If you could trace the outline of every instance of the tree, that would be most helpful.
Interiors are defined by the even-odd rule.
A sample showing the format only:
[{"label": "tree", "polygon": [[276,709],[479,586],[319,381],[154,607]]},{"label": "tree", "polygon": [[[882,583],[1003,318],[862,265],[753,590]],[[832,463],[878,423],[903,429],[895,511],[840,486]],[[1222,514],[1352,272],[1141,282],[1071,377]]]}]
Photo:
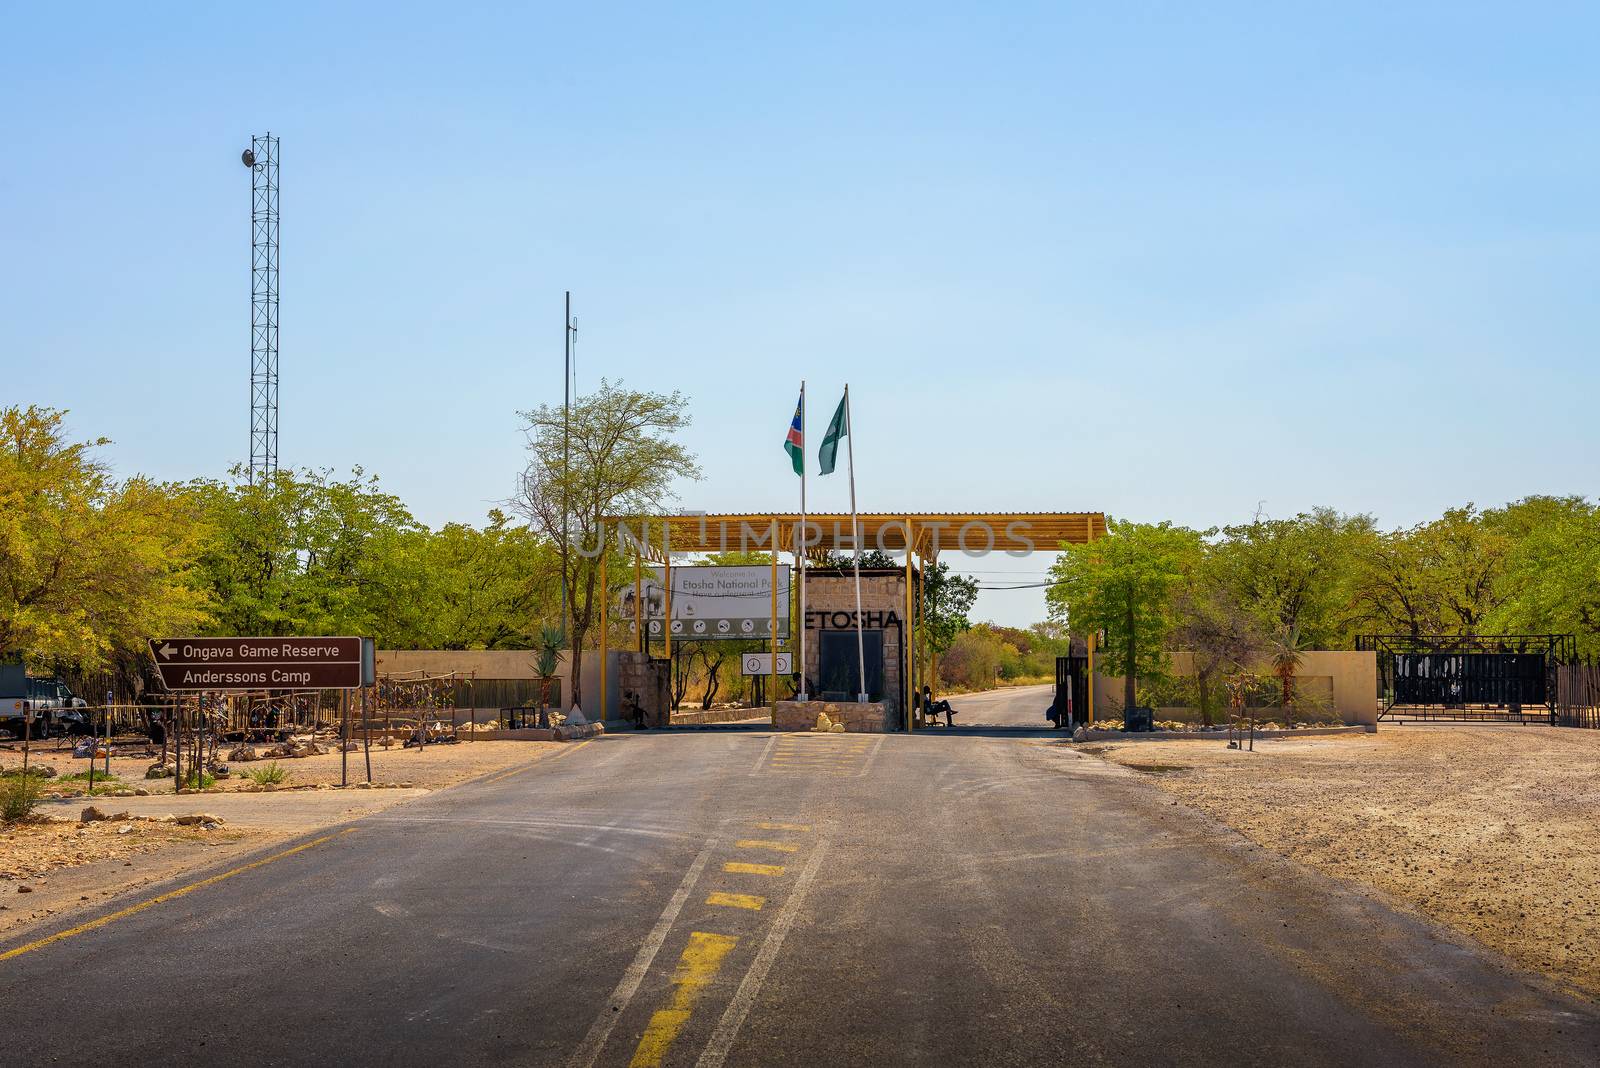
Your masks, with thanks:
[{"label": "tree", "polygon": [[1202,536],[1197,532],[1165,522],[1156,525],[1113,520],[1105,538],[1078,545],[1065,545],[1051,569],[1052,583],[1046,595],[1051,617],[1084,634],[1105,632],[1104,666],[1124,676],[1124,701],[1127,708],[1135,707],[1137,678],[1143,676],[1159,678],[1165,671],[1164,645],[1171,626],[1171,601],[1186,573],[1202,551]]},{"label": "tree", "polygon": [[376,476],[368,476],[358,467],[343,481],[326,471],[279,471],[253,484],[244,481],[242,470],[235,468],[232,482],[196,481],[188,489],[209,519],[212,534],[198,558],[198,570],[215,596],[215,630],[223,634],[356,634],[372,636],[385,646],[402,647],[418,632],[417,617],[425,613],[414,571],[408,565],[406,547],[427,533],[398,498],[382,491]]},{"label": "tree", "polygon": [[0,408],[0,660],[21,659],[35,664],[93,670],[106,666],[118,651],[139,648],[148,637],[198,627],[208,616],[208,598],[190,568],[198,546],[207,533],[203,516],[174,488],[137,477],[118,483],[92,452],[109,443],[103,438],[71,443],[63,427],[65,412],[31,406]]},{"label": "tree", "polygon": [[940,669],[940,680],[955,690],[970,691],[990,689],[1000,672],[1004,653],[1003,644],[997,635],[987,627],[979,626],[964,631],[955,638]]},{"label": "tree", "polygon": [[947,562],[938,561],[923,565],[922,632],[931,652],[932,675],[937,681],[947,677],[938,669],[939,657],[951,649],[958,636],[971,627],[969,614],[977,596],[978,584],[973,577],[952,573]]},{"label": "tree", "polygon": [[1209,726],[1213,721],[1212,700],[1214,683],[1232,673],[1247,669],[1261,658],[1267,650],[1267,643],[1255,619],[1235,602],[1230,592],[1213,578],[1203,563],[1192,571],[1174,599],[1173,612],[1175,623],[1170,636],[1174,646],[1192,651],[1202,723]]},{"label": "tree", "polygon": [[[700,471],[693,455],[673,437],[688,426],[687,399],[677,391],[669,395],[634,391],[603,380],[597,391],[573,400],[569,435],[562,407],[548,404],[522,413],[530,456],[520,479],[517,507],[535,529],[568,550],[564,573],[570,596],[571,703],[581,702],[581,663],[584,641],[596,620],[597,596],[610,597],[610,591],[597,591],[601,553],[610,552],[601,523],[607,517],[656,513],[675,497],[674,484],[679,479],[698,479]],[[570,441],[571,463],[566,463],[566,447]]]},{"label": "tree", "polygon": [[1439,519],[1388,534],[1373,533],[1359,541],[1357,595],[1365,617],[1380,629],[1417,637],[1426,634],[1478,634],[1512,590],[1504,581],[1506,563],[1520,536],[1532,531],[1506,510],[1479,513],[1471,504],[1446,510]]},{"label": "tree", "polygon": [[1366,515],[1344,516],[1326,507],[1285,520],[1275,520],[1258,515],[1250,524],[1224,527],[1222,541],[1213,548],[1219,579],[1229,587],[1237,603],[1255,616],[1268,634],[1295,628],[1312,647],[1334,647],[1347,641],[1351,629],[1358,545],[1373,529],[1372,519]]},{"label": "tree", "polygon": [[1556,498],[1538,497],[1520,501],[1486,517],[1512,541],[1503,563],[1502,586],[1505,595],[1489,613],[1486,623],[1496,631],[1527,633],[1572,633],[1576,638],[1580,655],[1600,655],[1600,508],[1579,497]]},{"label": "tree", "polygon": [[434,532],[418,531],[404,539],[398,571],[404,580],[405,596],[392,640],[394,647],[461,649],[518,649],[537,645],[533,620],[555,616],[559,602],[559,551],[552,542],[494,509],[483,528],[453,522]]}]

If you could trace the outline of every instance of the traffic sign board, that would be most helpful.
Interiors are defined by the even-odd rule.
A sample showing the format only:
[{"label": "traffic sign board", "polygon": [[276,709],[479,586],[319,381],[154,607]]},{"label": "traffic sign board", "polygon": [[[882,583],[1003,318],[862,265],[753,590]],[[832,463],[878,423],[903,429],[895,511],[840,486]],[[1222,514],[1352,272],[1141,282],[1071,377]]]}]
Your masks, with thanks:
[{"label": "traffic sign board", "polygon": [[[748,652],[741,655],[742,674],[759,676],[773,674],[772,663],[773,654],[769,652]],[[789,675],[793,671],[792,654],[788,652],[778,652],[777,675]]]},{"label": "traffic sign board", "polygon": [[362,684],[362,639],[358,637],[228,637],[151,639],[150,649],[165,690],[174,691],[321,689],[359,688]]}]

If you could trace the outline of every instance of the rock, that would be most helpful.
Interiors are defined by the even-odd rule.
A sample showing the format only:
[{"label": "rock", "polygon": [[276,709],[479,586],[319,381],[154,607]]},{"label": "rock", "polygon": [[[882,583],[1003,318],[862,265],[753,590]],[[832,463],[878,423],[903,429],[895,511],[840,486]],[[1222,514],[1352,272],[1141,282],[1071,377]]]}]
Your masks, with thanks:
[{"label": "rock", "polygon": [[19,885],[17,889],[17,893],[22,894],[31,893],[33,892],[33,888],[27,885]]},{"label": "rock", "polygon": [[204,826],[208,830],[225,822],[221,817],[210,814],[200,813],[194,813],[173,817],[171,821],[180,826]]},{"label": "rock", "polygon": [[120,835],[125,835],[134,831],[135,829],[132,824],[126,824],[119,828],[116,833]]},{"label": "rock", "polygon": [[1088,736],[1088,730],[1086,726],[1079,726],[1073,733],[1072,738],[1074,741],[1081,742],[1087,740]]},{"label": "rock", "polygon": [[228,754],[228,760],[235,762],[247,762],[257,760],[258,756],[256,749],[248,743],[240,743],[232,748]]},{"label": "rock", "polygon": [[103,812],[95,806],[91,805],[84,808],[80,814],[80,822],[84,824],[109,820],[111,817]]},{"label": "rock", "polygon": [[397,784],[398,788],[406,789],[410,789],[414,788],[414,783],[410,781],[402,781]]},{"label": "rock", "polygon": [[145,779],[159,779],[175,777],[175,770],[173,764],[158,762],[150,764],[145,774]]},{"label": "rock", "polygon": [[363,781],[364,782],[358,782],[354,784],[355,788],[360,789],[370,789],[374,786],[372,783]]},{"label": "rock", "polygon": [[227,764],[218,762],[211,765],[209,771],[214,777],[219,779],[230,777],[232,771]]},{"label": "rock", "polygon": [[150,792],[147,788],[141,787],[136,787],[133,791],[134,796],[149,796]]}]

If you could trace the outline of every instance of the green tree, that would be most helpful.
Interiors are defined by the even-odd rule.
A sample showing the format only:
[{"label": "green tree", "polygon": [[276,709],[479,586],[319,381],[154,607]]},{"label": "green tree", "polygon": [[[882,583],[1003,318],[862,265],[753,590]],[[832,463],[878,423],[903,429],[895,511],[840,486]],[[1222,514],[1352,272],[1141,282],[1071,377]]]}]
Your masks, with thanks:
[{"label": "green tree", "polygon": [[1348,642],[1356,620],[1352,607],[1356,593],[1358,549],[1373,529],[1372,519],[1366,515],[1344,516],[1326,507],[1278,521],[1258,515],[1251,523],[1223,528],[1223,539],[1212,548],[1218,580],[1227,585],[1236,603],[1254,616],[1268,635],[1296,631],[1312,648],[1332,648]]},{"label": "green tree", "polygon": [[939,668],[939,658],[947,653],[959,636],[972,626],[969,615],[978,593],[978,584],[975,578],[951,572],[948,562],[938,561],[924,565],[922,572],[923,585],[921,629],[931,655],[934,679],[942,680],[947,677]]},{"label": "green tree", "polygon": [[1487,615],[1486,627],[1495,631],[1523,633],[1571,633],[1576,637],[1581,655],[1600,655],[1600,508],[1579,497],[1536,497],[1519,501],[1489,518],[1511,541],[1503,566],[1501,585],[1504,596]]},{"label": "green tree", "polygon": [[1230,674],[1249,669],[1265,655],[1269,646],[1257,620],[1239,606],[1228,589],[1214,578],[1209,558],[1205,558],[1189,570],[1173,601],[1174,625],[1169,639],[1175,647],[1189,650],[1193,657],[1200,717],[1205,726],[1213,723],[1214,696],[1221,696],[1215,685]]},{"label": "green tree", "polygon": [[1504,596],[1501,579],[1514,538],[1490,515],[1480,514],[1472,504],[1447,510],[1439,519],[1388,534],[1370,533],[1358,539],[1357,597],[1366,618],[1380,629],[1417,636],[1424,634],[1481,634],[1484,623]]},{"label": "green tree", "polygon": [[280,471],[254,485],[244,482],[238,468],[231,483],[204,481],[192,483],[189,490],[208,516],[213,535],[200,556],[199,568],[216,599],[215,631],[224,634],[357,634],[371,636],[387,647],[403,646],[414,629],[416,585],[407,566],[406,546],[426,532],[397,498],[381,490],[377,479],[356,468],[348,479],[335,479],[329,471]]},{"label": "green tree", "polygon": [[118,483],[93,455],[107,440],[68,441],[62,411],[31,406],[0,408],[0,660],[22,659],[34,664],[94,670],[105,667],[118,654],[138,649],[148,637],[194,628],[207,618],[208,600],[190,565],[207,530],[185,494],[138,476]]},{"label": "green tree", "polygon": [[538,644],[534,620],[553,617],[559,611],[559,554],[555,544],[495,509],[482,528],[453,522],[435,531],[417,531],[403,541],[398,569],[403,581],[403,594],[393,647],[460,649],[526,649]]},{"label": "green tree", "polygon": [[1172,599],[1204,549],[1201,533],[1164,522],[1156,525],[1112,520],[1106,537],[1080,545],[1065,545],[1051,569],[1052,583],[1046,595],[1051,617],[1083,635],[1103,631],[1105,635],[1103,666],[1124,676],[1124,707],[1134,707],[1138,677],[1161,678],[1165,672],[1164,646],[1172,624]]},{"label": "green tree", "polygon": [[564,571],[569,597],[572,704],[581,702],[581,663],[584,643],[597,618],[599,599],[610,594],[598,589],[601,553],[613,552],[613,575],[621,571],[622,557],[607,541],[601,523],[606,517],[656,514],[675,498],[674,485],[679,479],[697,479],[701,473],[692,453],[674,437],[690,425],[686,398],[678,392],[668,395],[634,391],[602,380],[599,390],[573,400],[569,424],[560,405],[546,405],[523,413],[529,458],[521,477],[517,507],[537,531],[568,550]]}]

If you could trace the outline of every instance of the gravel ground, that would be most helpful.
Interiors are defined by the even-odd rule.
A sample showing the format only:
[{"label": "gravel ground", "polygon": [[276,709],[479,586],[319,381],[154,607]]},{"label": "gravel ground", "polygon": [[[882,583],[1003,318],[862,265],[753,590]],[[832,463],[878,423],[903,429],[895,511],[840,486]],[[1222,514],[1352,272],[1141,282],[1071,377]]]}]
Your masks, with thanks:
[{"label": "gravel ground", "polygon": [[[520,741],[486,741],[428,746],[424,749],[371,748],[374,782],[406,782],[421,788],[438,788],[538,758],[569,743]],[[313,757],[277,758],[276,762],[291,773],[286,785],[338,784],[340,780],[340,753],[334,752]],[[171,793],[174,780],[145,780],[143,774],[156,757],[141,754],[111,758],[111,773],[126,785]],[[59,777],[87,770],[87,760],[72,758],[70,750],[34,750],[29,761],[54,767]],[[237,789],[248,783],[241,772],[266,766],[267,761],[229,763],[234,775],[217,783],[219,789]],[[365,780],[364,755],[359,748],[349,754],[349,782]],[[21,752],[0,749],[0,767],[9,770],[21,767]],[[46,781],[42,787],[47,791],[81,792],[86,784],[54,784]],[[96,762],[97,773],[104,765],[104,760]]]},{"label": "gravel ground", "polygon": [[1535,726],[1450,724],[1385,727],[1377,734],[1257,743],[1255,753],[1227,749],[1222,742],[1158,742],[1085,748],[1148,775],[1157,786],[1231,826],[1256,843],[1334,876],[1374,886],[1517,961],[1594,997],[1600,991],[1600,732]]}]

